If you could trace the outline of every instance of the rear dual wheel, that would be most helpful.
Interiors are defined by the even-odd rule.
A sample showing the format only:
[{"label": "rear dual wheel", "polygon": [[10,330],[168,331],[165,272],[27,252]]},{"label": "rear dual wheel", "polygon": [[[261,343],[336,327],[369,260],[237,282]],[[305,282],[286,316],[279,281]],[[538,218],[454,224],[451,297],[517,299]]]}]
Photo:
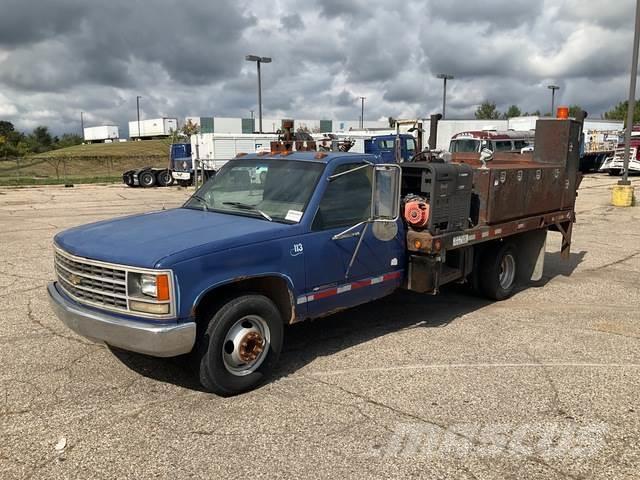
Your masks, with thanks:
[{"label": "rear dual wheel", "polygon": [[144,187],[145,188],[149,188],[155,186],[156,182],[156,178],[153,172],[149,170],[140,173],[138,178],[140,186]]},{"label": "rear dual wheel", "polygon": [[167,170],[163,170],[157,173],[157,182],[158,186],[163,187],[171,186],[174,182],[173,175],[172,177],[171,171]]},{"label": "rear dual wheel", "polygon": [[517,258],[516,250],[513,244],[509,242],[501,242],[489,247],[482,252],[482,256],[479,263],[477,283],[482,294],[487,297],[493,300],[503,300],[512,296],[515,290],[517,281]]}]

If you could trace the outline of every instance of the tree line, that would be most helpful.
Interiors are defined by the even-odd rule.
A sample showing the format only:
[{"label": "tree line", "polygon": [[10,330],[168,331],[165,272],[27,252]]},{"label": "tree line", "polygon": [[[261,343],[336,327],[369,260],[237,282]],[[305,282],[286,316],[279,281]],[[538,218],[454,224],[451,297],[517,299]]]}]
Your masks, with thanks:
[{"label": "tree line", "polygon": [[[475,118],[479,120],[489,120],[506,119],[521,116],[552,116],[549,112],[542,115],[539,109],[533,112],[522,112],[520,108],[516,105],[509,106],[505,112],[500,112],[497,107],[495,102],[485,101],[478,106],[475,113]],[[603,119],[623,121],[626,123],[626,119],[628,108],[628,101],[618,102],[618,104],[602,115]],[[574,117],[578,116],[579,112],[583,110],[580,105],[575,104],[569,106],[569,116]],[[633,124],[640,122],[640,99],[635,104]]]},{"label": "tree line", "polygon": [[39,126],[34,128],[32,132],[28,133],[18,131],[10,121],[0,120],[0,158],[17,157],[22,157],[81,144],[83,140],[80,135],[70,133],[66,133],[60,136],[55,136],[51,134],[47,126]]}]

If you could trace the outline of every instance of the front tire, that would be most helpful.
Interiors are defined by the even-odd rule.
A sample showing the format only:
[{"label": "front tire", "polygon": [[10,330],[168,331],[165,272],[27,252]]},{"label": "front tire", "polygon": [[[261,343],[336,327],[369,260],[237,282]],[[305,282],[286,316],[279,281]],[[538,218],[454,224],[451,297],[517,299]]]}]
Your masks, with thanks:
[{"label": "front tire", "polygon": [[518,265],[515,247],[509,242],[498,243],[483,252],[483,256],[480,262],[478,282],[481,291],[483,295],[493,300],[503,300],[512,296],[515,290],[517,275],[517,265]]},{"label": "front tire", "polygon": [[205,389],[222,396],[231,396],[254,389],[270,374],[277,362],[281,350],[283,337],[283,323],[280,313],[274,303],[264,295],[250,294],[231,299],[214,313],[209,315],[208,322],[198,341],[196,364],[200,382]]}]

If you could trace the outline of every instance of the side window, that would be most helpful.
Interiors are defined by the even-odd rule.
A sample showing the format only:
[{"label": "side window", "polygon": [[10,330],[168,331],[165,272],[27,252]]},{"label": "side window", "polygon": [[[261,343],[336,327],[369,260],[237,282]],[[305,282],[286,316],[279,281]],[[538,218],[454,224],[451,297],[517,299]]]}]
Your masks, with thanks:
[{"label": "side window", "polygon": [[[311,229],[315,231],[351,226],[368,219],[371,213],[371,204],[372,168],[364,168],[354,172],[346,174],[336,178],[329,183],[322,198]],[[334,174],[345,172],[364,164],[359,163],[342,165],[335,170]]]},{"label": "side window", "polygon": [[512,144],[510,140],[503,140],[501,141],[495,141],[495,146],[494,151],[498,152],[503,151],[512,151]]},{"label": "side window", "polygon": [[514,143],[514,148],[519,151],[520,150],[523,148],[527,147],[529,144],[527,141],[523,140],[515,140]]},{"label": "side window", "polygon": [[407,139],[407,150],[411,156],[412,155],[415,153],[416,148],[416,144],[414,140],[412,139]]}]

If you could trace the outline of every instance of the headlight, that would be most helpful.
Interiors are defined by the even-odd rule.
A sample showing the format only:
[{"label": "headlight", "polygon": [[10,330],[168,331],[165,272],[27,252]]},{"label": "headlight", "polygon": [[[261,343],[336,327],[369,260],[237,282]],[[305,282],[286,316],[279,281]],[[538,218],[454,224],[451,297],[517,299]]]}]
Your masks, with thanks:
[{"label": "headlight", "polygon": [[169,275],[165,273],[157,274],[151,274],[132,272],[128,272],[128,294],[130,298],[129,305],[131,310],[154,314],[168,314],[170,311],[170,302],[171,298],[170,281]]}]

